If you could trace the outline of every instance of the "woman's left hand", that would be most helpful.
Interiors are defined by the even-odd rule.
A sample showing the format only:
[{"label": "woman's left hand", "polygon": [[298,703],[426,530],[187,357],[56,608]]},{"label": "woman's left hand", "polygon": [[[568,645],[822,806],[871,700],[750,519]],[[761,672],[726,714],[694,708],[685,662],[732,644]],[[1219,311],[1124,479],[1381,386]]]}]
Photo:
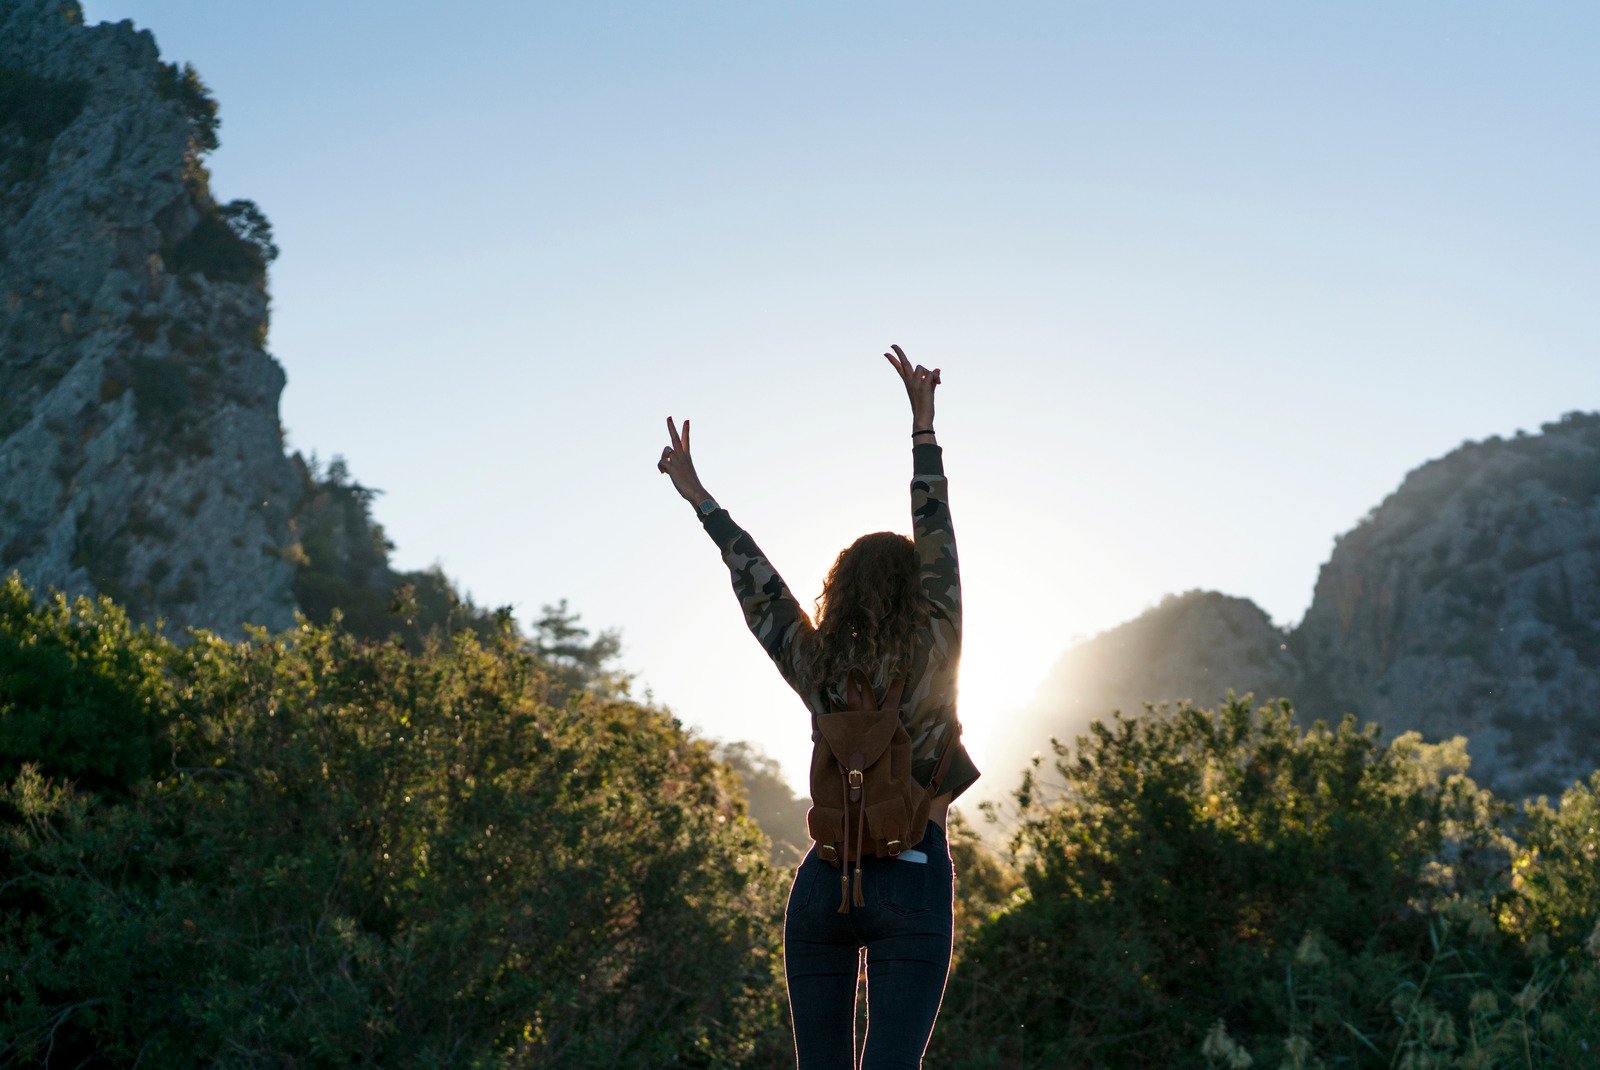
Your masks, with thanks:
[{"label": "woman's left hand", "polygon": [[914,430],[932,427],[934,416],[934,390],[940,383],[940,370],[936,368],[930,370],[921,365],[913,366],[900,346],[892,345],[893,352],[883,354],[899,373],[904,383],[912,409]]},{"label": "woman's left hand", "polygon": [[667,426],[671,444],[664,447],[658,465],[658,470],[669,475],[675,488],[692,505],[697,505],[709,497],[695,471],[690,449],[690,421],[686,419],[680,437],[672,418],[667,417]]}]

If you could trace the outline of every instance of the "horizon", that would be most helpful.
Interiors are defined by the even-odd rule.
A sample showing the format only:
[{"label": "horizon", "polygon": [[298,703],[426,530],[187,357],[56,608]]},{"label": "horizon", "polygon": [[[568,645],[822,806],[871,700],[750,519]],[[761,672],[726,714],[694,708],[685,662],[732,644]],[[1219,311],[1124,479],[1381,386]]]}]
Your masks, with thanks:
[{"label": "horizon", "polygon": [[219,198],[255,199],[276,228],[270,351],[290,375],[280,406],[289,450],[345,457],[407,570],[436,562],[481,605],[511,604],[526,626],[563,597],[594,632],[617,627],[639,689],[712,737],[755,742],[803,786],[804,712],[745,629],[714,548],[655,466],[669,417],[694,419],[696,463],[708,489],[757,540],[807,609],[835,553],[864,530],[908,530],[909,411],[879,352],[898,341],[914,362],[943,368],[939,417],[967,607],[961,706],[969,745],[992,790],[1009,774],[984,765],[984,739],[1070,648],[1192,588],[1250,598],[1281,628],[1300,621],[1333,543],[1417,467],[1458,447],[1600,408],[1594,376],[1600,204],[1587,182],[1600,148],[1584,137],[1600,88],[1583,46],[1600,23],[1592,8],[1290,11],[1254,4],[1219,10],[1044,6],[975,13],[952,5],[762,11],[688,5],[668,12],[613,6],[551,11],[482,3],[439,18],[422,5],[330,11],[295,0],[265,11],[160,2],[84,3],[86,22],[127,18],[154,34],[165,61],[192,62],[220,102],[222,147],[207,160]]}]

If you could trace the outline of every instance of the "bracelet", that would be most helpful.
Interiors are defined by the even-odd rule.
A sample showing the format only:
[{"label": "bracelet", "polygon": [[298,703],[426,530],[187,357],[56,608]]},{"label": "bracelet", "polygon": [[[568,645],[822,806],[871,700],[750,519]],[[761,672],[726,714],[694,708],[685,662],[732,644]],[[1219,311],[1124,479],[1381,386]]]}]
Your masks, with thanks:
[{"label": "bracelet", "polygon": [[912,433],[912,437],[922,434],[934,434],[935,432],[932,428],[926,429],[914,430]]}]

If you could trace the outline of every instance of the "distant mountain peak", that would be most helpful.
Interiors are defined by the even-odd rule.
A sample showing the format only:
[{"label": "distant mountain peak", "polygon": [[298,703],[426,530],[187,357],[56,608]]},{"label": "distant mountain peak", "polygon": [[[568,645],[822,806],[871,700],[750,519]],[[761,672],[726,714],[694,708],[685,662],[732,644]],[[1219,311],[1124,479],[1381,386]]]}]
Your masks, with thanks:
[{"label": "distant mountain peak", "polygon": [[1571,412],[1534,433],[1469,442],[1409,472],[1400,486],[1337,541],[1304,620],[1290,631],[1279,630],[1250,600],[1199,590],[1171,596],[1143,614],[1070,648],[1052,670],[1028,710],[1002,733],[997,766],[1019,769],[1051,734],[1069,740],[1117,709],[1137,714],[1146,702],[1190,701],[1213,705],[1229,690],[1292,698],[1303,718],[1336,720],[1348,711],[1383,726],[1390,735],[1415,728],[1431,739],[1468,736],[1474,776],[1508,794],[1552,793],[1600,766],[1600,413]]}]

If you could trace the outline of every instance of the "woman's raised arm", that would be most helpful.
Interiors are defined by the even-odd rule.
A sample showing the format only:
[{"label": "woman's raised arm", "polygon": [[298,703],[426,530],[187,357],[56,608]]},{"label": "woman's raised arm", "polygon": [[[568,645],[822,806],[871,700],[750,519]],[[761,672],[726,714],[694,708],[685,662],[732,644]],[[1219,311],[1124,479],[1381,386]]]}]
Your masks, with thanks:
[{"label": "woman's raised arm", "polygon": [[940,370],[912,365],[898,345],[884,355],[899,373],[905,385],[913,414],[913,478],[911,484],[912,519],[922,587],[937,613],[950,624],[952,645],[958,649],[961,624],[961,596],[958,560],[949,509],[947,484],[942,463],[942,452],[933,433],[934,392],[940,381]]},{"label": "woman's raised arm", "polygon": [[793,688],[801,690],[794,662],[795,640],[801,632],[810,630],[812,625],[782,579],[753,540],[705,490],[696,473],[690,451],[690,421],[685,421],[681,438],[669,416],[668,429],[671,442],[664,449],[657,469],[669,475],[680,494],[694,506],[709,536],[714,540],[730,573],[732,585],[749,629]]}]

